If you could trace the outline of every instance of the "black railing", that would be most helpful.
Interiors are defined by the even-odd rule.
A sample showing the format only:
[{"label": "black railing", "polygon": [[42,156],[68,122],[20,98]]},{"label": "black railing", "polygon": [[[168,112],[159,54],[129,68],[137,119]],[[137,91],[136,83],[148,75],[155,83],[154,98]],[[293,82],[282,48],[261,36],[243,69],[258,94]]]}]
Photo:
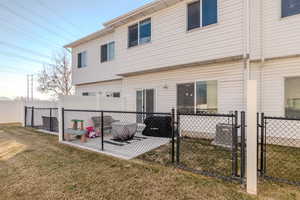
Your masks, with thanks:
[{"label": "black railing", "polygon": [[258,167],[261,177],[269,180],[291,184],[298,185],[300,186],[300,174],[299,170],[300,162],[300,119],[295,118],[275,117],[266,116],[262,113],[258,115],[258,161],[259,165]]},{"label": "black railing", "polygon": [[[91,110],[90,110],[64,109],[62,110],[63,126],[63,139],[67,141],[98,150],[128,158],[133,158],[135,157],[150,161],[155,161],[166,164],[175,161],[175,129],[174,125],[175,121],[175,112],[173,109],[171,113],[161,112],[146,112],[124,111]],[[165,149],[164,155],[158,155],[159,153],[158,148],[163,147]],[[74,131],[74,123],[78,122],[77,127]],[[81,129],[81,122],[83,129]]]},{"label": "black railing", "polygon": [[241,112],[241,125],[239,125],[238,117],[238,113],[237,111],[232,114],[195,113],[177,113],[177,137],[176,162],[179,167],[194,172],[224,179],[237,180],[243,182],[245,174],[245,126],[245,113]]},{"label": "black railing", "polygon": [[55,132],[58,133],[58,108],[49,108],[29,107],[25,107],[25,116],[24,121],[25,127],[29,127],[46,130],[51,132]]},{"label": "black railing", "polygon": [[68,142],[123,157],[140,159],[151,162],[155,162],[166,165],[173,164],[180,168],[211,176],[227,179],[243,181],[245,174],[245,126],[245,113],[241,112],[241,121],[238,120],[238,111],[231,114],[197,113],[176,113],[174,109],[169,112],[146,112],[124,111],[89,110],[67,109],[62,109],[62,127],[63,139]]}]

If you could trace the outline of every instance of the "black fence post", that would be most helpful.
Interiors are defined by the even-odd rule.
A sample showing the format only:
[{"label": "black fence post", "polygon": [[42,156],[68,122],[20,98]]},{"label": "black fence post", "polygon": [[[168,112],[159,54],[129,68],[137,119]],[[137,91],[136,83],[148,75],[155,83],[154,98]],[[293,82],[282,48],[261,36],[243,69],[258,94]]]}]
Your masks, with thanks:
[{"label": "black fence post", "polygon": [[50,119],[49,128],[50,132],[54,131],[52,129],[52,109],[51,107],[49,111],[50,113]]},{"label": "black fence post", "polygon": [[103,111],[101,111],[101,150],[104,151],[104,123],[103,125],[104,121],[104,118]]},{"label": "black fence post", "polygon": [[177,118],[176,137],[177,137],[176,140],[176,163],[179,164],[180,162],[180,114],[177,110]]},{"label": "black fence post", "polygon": [[172,147],[171,158],[173,164],[175,161],[175,138],[174,140],[175,134],[175,110],[173,107],[171,112],[172,122]]},{"label": "black fence post", "polygon": [[265,117],[264,113],[261,113],[261,144],[260,149],[261,147],[260,154],[261,152],[260,158],[261,156],[260,160],[260,164],[261,174],[263,175],[265,172],[265,150],[264,146],[266,141],[265,140]]},{"label": "black fence post", "polygon": [[237,151],[238,147],[238,135],[237,137],[238,131],[238,111],[235,111],[234,114],[233,118],[233,122],[232,127],[233,125],[232,140],[232,176],[238,177],[238,155]]},{"label": "black fence post", "polygon": [[240,175],[242,179],[245,177],[245,171],[246,165],[245,167],[246,163],[245,161],[246,155],[245,150],[246,146],[245,131],[246,126],[245,115],[245,111],[242,111],[241,114],[241,171]]},{"label": "black fence post", "polygon": [[24,107],[25,111],[24,109],[24,116],[25,114],[24,119],[24,127],[27,127],[27,106]]},{"label": "black fence post", "polygon": [[65,139],[65,129],[64,116],[64,111],[65,113],[64,108],[62,108],[62,114],[61,112],[62,116],[62,120],[61,118],[62,122],[62,141],[66,140]]},{"label": "black fence post", "polygon": [[31,127],[34,127],[34,106],[32,106],[32,110],[31,121]]}]

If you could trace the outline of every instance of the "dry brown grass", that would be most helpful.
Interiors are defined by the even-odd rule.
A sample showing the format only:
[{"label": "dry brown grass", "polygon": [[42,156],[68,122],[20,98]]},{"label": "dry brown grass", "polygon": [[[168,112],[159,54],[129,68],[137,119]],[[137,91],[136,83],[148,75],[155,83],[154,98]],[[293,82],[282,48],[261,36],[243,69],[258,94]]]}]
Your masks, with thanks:
[{"label": "dry brown grass", "polygon": [[[57,143],[57,137],[43,134],[33,130],[16,127],[5,126],[0,128],[0,199],[7,200],[23,199],[27,200],[44,199],[116,199],[120,200],[135,199],[218,199],[222,200],[229,199],[255,199],[243,193],[244,189],[241,186],[230,183],[185,172],[169,167],[164,167],[160,165],[146,163],[138,160],[130,161],[121,160],[107,156],[81,150]],[[295,188],[275,185],[274,187],[266,186],[265,191],[262,195],[266,199],[295,199],[299,198],[299,191]]]}]

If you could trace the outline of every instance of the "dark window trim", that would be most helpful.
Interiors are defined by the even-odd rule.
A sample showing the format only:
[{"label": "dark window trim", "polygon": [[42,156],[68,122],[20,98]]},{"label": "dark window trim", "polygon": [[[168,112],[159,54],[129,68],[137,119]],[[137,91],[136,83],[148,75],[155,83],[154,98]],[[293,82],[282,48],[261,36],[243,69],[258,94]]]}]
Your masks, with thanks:
[{"label": "dark window trim", "polygon": [[299,11],[295,12],[296,13],[290,13],[292,14],[285,13],[285,9],[284,11],[285,5],[284,4],[285,0],[281,0],[281,18],[285,18],[297,15],[300,15],[300,9],[299,7]]},{"label": "dark window trim", "polygon": [[[148,18],[146,18],[135,23],[129,26],[128,27],[128,43],[127,47],[130,48],[151,42],[152,38],[152,18],[150,17]],[[146,42],[141,42],[140,33],[140,26],[142,22],[147,21],[149,20],[150,22],[150,27],[151,25],[150,34],[150,40]],[[137,26],[137,43],[133,45],[130,42],[130,28],[136,26]]]},{"label": "dark window trim", "polygon": [[[114,60],[115,54],[115,41],[110,41],[112,42],[109,42],[100,46],[100,59],[101,63],[102,63]],[[110,50],[109,48],[112,43],[114,46],[114,54],[113,58],[110,59]],[[105,49],[106,51],[104,55],[104,52],[103,50]]]},{"label": "dark window trim", "polygon": [[[219,23],[219,3],[220,5],[219,1],[221,0],[216,0],[217,5],[216,18],[216,22],[208,25],[203,26],[203,17],[202,0],[197,0],[189,2],[186,5],[186,28],[187,32],[188,32],[192,31],[196,29],[200,29],[208,27],[215,25]],[[189,25],[189,8],[188,6],[194,3],[195,3],[198,2],[200,3],[200,25],[197,27],[191,28],[190,30]]]}]

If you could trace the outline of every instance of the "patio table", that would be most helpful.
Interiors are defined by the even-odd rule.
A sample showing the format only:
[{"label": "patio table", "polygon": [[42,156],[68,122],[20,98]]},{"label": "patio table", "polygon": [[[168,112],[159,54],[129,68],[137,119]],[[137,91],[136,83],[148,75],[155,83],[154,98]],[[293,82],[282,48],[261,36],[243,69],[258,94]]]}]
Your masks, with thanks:
[{"label": "patio table", "polygon": [[123,141],[127,140],[132,139],[137,131],[137,123],[123,122],[116,122],[112,123],[112,131],[113,139],[117,140],[121,140]]}]

